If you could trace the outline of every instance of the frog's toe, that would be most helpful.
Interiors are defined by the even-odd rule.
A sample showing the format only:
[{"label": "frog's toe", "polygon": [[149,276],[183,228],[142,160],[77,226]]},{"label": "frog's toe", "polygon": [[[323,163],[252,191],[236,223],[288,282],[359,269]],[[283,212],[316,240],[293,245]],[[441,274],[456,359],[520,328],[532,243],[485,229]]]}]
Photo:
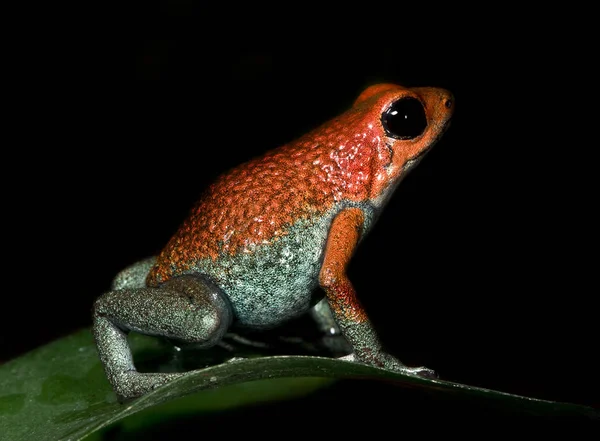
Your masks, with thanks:
[{"label": "frog's toe", "polygon": [[439,378],[438,374],[433,370],[426,367],[420,366],[422,367],[407,367],[404,372],[424,378],[435,379]]},{"label": "frog's toe", "polygon": [[134,370],[130,370],[117,375],[109,375],[112,384],[119,401],[122,402],[137,398],[163,385],[184,375],[184,373],[141,373]]}]

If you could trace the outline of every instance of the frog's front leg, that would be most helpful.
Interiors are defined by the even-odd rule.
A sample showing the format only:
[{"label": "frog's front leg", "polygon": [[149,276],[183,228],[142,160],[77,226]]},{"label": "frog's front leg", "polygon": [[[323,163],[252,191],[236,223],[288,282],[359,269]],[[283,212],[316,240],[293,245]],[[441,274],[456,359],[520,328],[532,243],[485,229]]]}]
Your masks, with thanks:
[{"label": "frog's front leg", "polygon": [[[158,287],[144,287],[115,289],[99,297],[94,305],[94,317],[93,332],[100,358],[110,383],[120,400],[132,398],[142,395],[171,380],[183,375],[182,373],[141,373],[136,370],[127,340],[128,331],[134,331],[149,335],[164,337],[178,344],[192,344],[198,347],[208,347],[218,343],[232,322],[232,311],[225,294],[217,287],[204,278],[195,276],[182,276],[170,280]],[[123,286],[140,285],[136,283],[130,283]]]},{"label": "frog's front leg", "polygon": [[331,309],[342,332],[353,348],[354,359],[371,365],[422,376],[432,377],[436,376],[433,370],[423,367],[408,367],[394,357],[384,351],[377,335],[358,300],[354,289],[346,274],[346,268],[357,245],[363,228],[364,216],[362,210],[355,208],[350,208],[339,213],[333,221],[326,246],[324,259],[319,278],[320,285],[324,289]]}]

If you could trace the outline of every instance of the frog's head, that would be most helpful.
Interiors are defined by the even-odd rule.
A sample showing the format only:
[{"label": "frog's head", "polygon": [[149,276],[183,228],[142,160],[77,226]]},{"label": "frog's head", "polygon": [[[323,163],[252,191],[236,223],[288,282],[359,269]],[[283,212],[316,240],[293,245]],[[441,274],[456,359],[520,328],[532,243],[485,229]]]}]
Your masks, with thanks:
[{"label": "frog's head", "polygon": [[426,87],[420,88],[405,88],[392,84],[379,84],[367,88],[355,101],[353,110],[362,114],[362,120],[367,126],[376,143],[377,158],[373,158],[375,162],[373,170],[374,174],[371,184],[370,198],[378,205],[383,204],[394,188],[436,142],[448,127],[454,108],[454,100],[451,93],[443,89]]}]

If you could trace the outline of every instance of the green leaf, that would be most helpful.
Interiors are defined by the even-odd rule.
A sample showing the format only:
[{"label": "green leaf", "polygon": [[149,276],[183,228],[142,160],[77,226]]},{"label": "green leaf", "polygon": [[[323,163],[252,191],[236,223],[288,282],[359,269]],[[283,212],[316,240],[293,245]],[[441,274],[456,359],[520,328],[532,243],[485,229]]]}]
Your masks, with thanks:
[{"label": "green leaf", "polygon": [[[156,416],[168,417],[170,413],[215,411],[258,401],[272,400],[305,394],[327,384],[333,379],[350,379],[357,378],[377,380],[475,399],[532,413],[546,415],[574,415],[600,418],[598,411],[585,406],[534,399],[446,381],[418,378],[351,362],[324,357],[306,356],[273,356],[239,359],[196,370],[138,399],[122,404],[118,403],[102,370],[89,330],[84,330],[33,351],[0,367],[0,432],[6,440],[79,440],[128,416],[156,406]],[[152,360],[165,351],[160,340],[132,334],[131,345],[137,360]]]}]

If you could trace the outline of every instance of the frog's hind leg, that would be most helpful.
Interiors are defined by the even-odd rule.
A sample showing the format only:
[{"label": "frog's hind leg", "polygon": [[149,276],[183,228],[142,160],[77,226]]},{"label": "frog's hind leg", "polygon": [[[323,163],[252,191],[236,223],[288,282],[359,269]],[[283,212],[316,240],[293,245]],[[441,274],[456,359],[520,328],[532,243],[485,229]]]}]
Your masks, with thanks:
[{"label": "frog's hind leg", "polygon": [[100,358],[108,378],[120,400],[140,396],[169,381],[183,375],[183,373],[139,373],[135,368],[132,354],[127,341],[127,335],[130,330],[149,335],[160,336],[181,344],[192,344],[199,347],[209,347],[218,342],[226,332],[232,321],[232,310],[226,297],[220,289],[205,279],[194,276],[181,276],[168,281],[159,287],[124,288],[110,291],[98,298],[94,306],[94,318],[93,331]]},{"label": "frog's hind leg", "polygon": [[115,290],[127,288],[142,288],[146,286],[146,279],[148,274],[156,262],[156,257],[154,256],[137,262],[127,267],[118,273],[116,277],[112,280],[111,290]]},{"label": "frog's hind leg", "polygon": [[309,311],[310,315],[317,325],[320,331],[326,334],[332,335],[336,335],[341,334],[341,331],[335,320],[326,298],[323,298],[312,307]]},{"label": "frog's hind leg", "polygon": [[313,319],[322,335],[322,344],[334,354],[347,354],[351,352],[352,348],[349,343],[343,335],[334,317],[326,298],[323,298],[312,308],[308,311],[312,319]]}]

